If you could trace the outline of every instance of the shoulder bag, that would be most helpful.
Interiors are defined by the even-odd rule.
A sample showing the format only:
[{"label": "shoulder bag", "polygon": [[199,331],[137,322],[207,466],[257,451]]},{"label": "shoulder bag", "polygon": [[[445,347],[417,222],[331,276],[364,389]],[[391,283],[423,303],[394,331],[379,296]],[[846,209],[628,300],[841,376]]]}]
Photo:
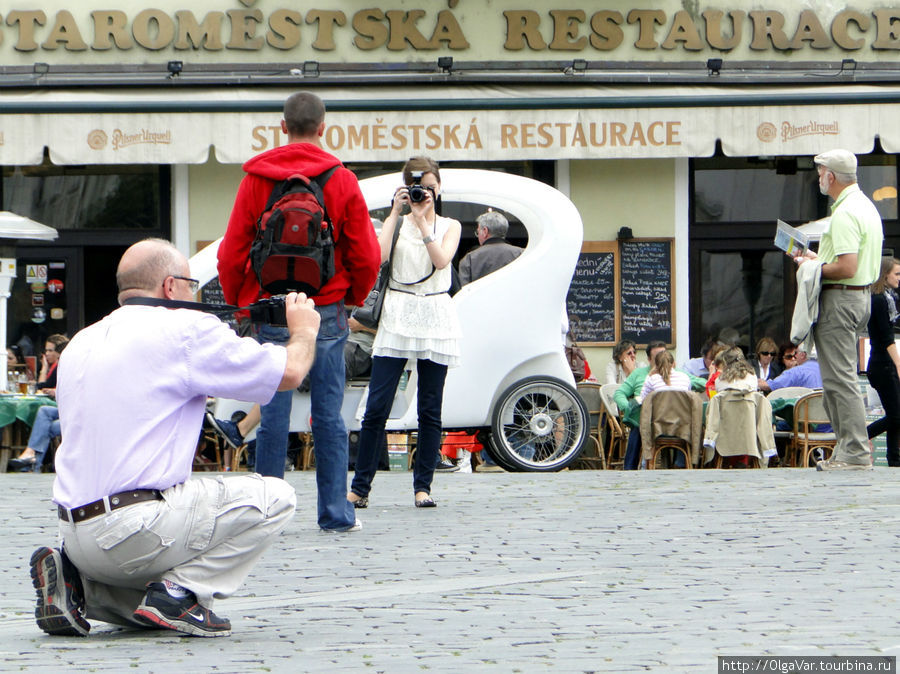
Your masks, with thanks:
[{"label": "shoulder bag", "polygon": [[[402,225],[402,219],[398,218],[393,234],[391,247],[388,260],[381,266],[375,285],[366,298],[361,306],[356,308],[351,315],[365,327],[371,329],[377,329],[380,319],[384,298],[388,290],[391,277],[392,260],[399,236],[399,232]],[[436,269],[432,263],[432,271],[424,277],[414,282],[406,282],[394,281],[399,284],[409,286],[424,282],[434,274]]]}]

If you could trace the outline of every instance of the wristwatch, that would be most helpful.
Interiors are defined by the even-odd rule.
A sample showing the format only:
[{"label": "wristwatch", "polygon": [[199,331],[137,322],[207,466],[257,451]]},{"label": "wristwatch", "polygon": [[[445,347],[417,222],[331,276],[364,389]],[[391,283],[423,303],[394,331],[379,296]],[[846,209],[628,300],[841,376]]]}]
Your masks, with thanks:
[{"label": "wristwatch", "polygon": [[423,237],[423,244],[427,245],[428,244],[434,241],[435,241],[435,237],[431,235],[428,235]]}]

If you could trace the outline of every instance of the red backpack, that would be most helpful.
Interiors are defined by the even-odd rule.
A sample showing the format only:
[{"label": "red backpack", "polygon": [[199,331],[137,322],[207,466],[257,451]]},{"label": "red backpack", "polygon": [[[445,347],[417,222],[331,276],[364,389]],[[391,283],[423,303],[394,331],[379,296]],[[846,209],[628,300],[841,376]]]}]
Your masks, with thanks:
[{"label": "red backpack", "polygon": [[310,178],[298,173],[276,184],[257,223],[256,237],[250,249],[250,261],[262,289],[273,295],[295,292],[303,292],[310,296],[315,296],[330,278],[334,277],[334,229],[325,208],[322,188],[339,166],[335,166],[317,177]]}]

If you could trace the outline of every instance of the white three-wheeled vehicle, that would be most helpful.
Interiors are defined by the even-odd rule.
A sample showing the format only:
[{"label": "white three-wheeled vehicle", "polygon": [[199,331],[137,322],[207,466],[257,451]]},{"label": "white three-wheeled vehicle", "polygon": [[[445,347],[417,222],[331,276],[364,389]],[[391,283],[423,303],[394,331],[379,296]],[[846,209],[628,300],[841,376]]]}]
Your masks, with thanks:
[{"label": "white three-wheeled vehicle", "polygon": [[[495,171],[463,169],[442,169],[442,200],[446,209],[451,202],[501,210],[519,219],[529,234],[524,254],[505,267],[462,288],[453,298],[462,328],[461,365],[447,371],[442,413],[443,429],[477,431],[485,447],[497,464],[512,471],[558,471],[577,459],[589,435],[589,414],[577,391],[564,351],[566,297],[582,242],[582,221],[576,208],[564,194],[535,180]],[[416,371],[413,366],[407,386],[397,392],[386,430],[400,432],[417,429]],[[361,180],[360,184],[370,211],[387,207],[396,187],[403,183],[399,173]],[[366,390],[366,381],[351,380],[347,384],[342,412],[349,430],[359,430]],[[216,242],[191,258],[191,274],[204,284],[216,277],[215,253],[218,246]],[[309,432],[309,394],[297,391],[294,396],[290,430]],[[250,405],[236,401],[217,400],[215,415],[223,419]]]}]

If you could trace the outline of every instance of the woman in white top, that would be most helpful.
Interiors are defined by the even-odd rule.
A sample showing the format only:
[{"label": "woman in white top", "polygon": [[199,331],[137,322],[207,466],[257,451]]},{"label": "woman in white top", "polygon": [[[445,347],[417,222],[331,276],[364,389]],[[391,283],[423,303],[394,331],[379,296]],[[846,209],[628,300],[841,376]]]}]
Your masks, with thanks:
[{"label": "woman in white top", "polygon": [[637,399],[638,404],[642,404],[643,400],[651,393],[660,390],[674,390],[691,391],[691,381],[688,375],[675,369],[675,362],[671,352],[665,350],[657,353],[654,360],[654,364]]},{"label": "woman in white top", "polygon": [[[395,191],[390,213],[385,220],[379,236],[382,262],[389,260],[395,227],[400,228],[392,263],[391,277],[374,343],[369,393],[361,429],[355,472],[348,498],[358,508],[368,507],[368,497],[377,468],[386,423],[398,384],[409,358],[417,363],[418,440],[413,471],[415,507],[432,507],[436,505],[430,494],[433,474],[439,458],[442,428],[441,413],[444,383],[448,367],[457,366],[459,358],[459,322],[448,292],[451,282],[451,262],[459,244],[461,228],[459,221],[437,215],[435,208],[441,189],[439,165],[429,157],[414,157],[403,168],[404,184]],[[410,213],[401,217],[401,209],[409,207]]]},{"label": "woman in white top", "polygon": [[755,372],[758,378],[765,380],[773,379],[782,373],[783,367],[776,357],[778,356],[778,348],[774,341],[768,337],[764,337],[757,342],[755,353],[755,357],[749,361]]},{"label": "woman in white top", "polygon": [[614,347],[612,360],[607,365],[605,381],[606,384],[621,384],[638,366],[636,358],[636,346],[634,342],[630,340],[622,340]]}]

